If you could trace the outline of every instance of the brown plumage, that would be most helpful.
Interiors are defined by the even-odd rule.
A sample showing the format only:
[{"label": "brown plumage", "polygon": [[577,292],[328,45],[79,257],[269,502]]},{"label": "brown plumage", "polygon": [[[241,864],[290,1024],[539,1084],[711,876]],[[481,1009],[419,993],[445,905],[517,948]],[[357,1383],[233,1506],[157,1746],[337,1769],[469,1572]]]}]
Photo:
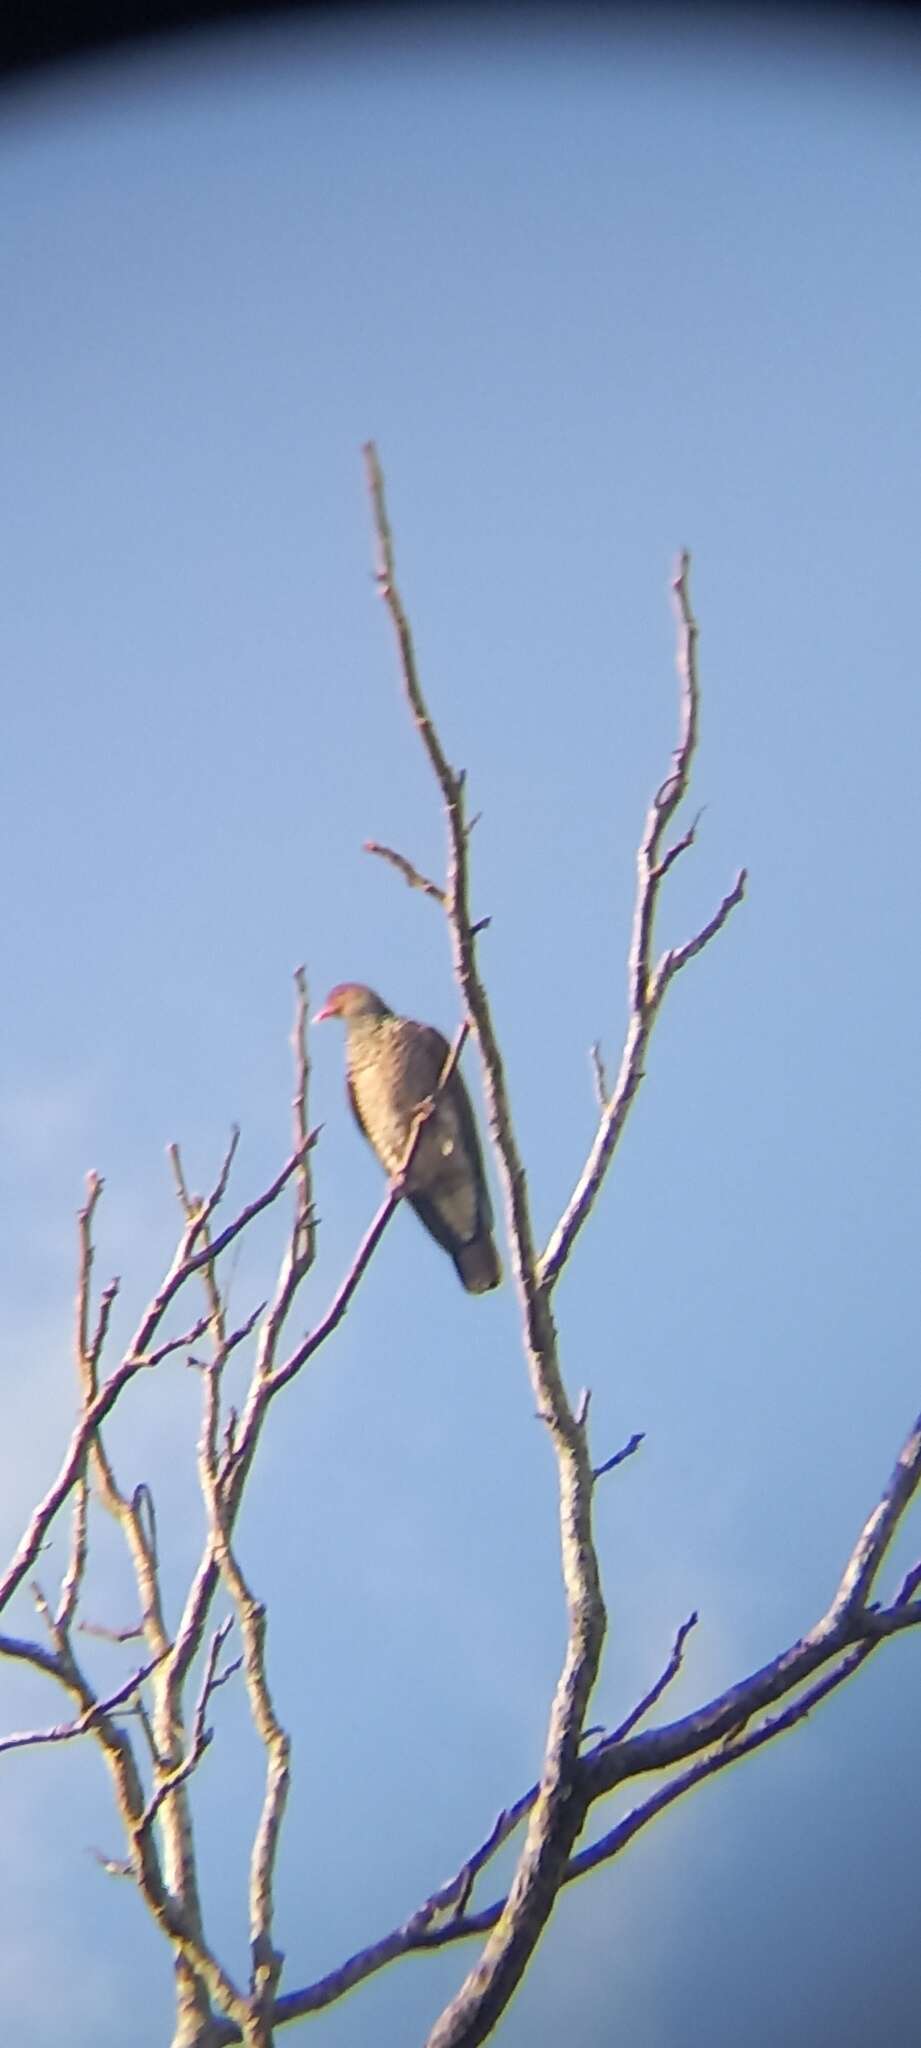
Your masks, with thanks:
[{"label": "brown plumage", "polygon": [[[335,986],[314,1021],[340,1016],[346,1025],[347,1091],[356,1120],[387,1174],[396,1176],[406,1152],[417,1110],[435,1091],[449,1053],[448,1043],[436,1029],[394,1014],[374,992],[363,985],[348,983]],[[475,1293],[488,1291],[501,1283],[501,1265],[492,1236],[492,1211],[473,1110],[461,1074],[455,1070],[423,1129],[408,1177],[406,1197],[432,1236],[451,1255],[464,1288]]]}]

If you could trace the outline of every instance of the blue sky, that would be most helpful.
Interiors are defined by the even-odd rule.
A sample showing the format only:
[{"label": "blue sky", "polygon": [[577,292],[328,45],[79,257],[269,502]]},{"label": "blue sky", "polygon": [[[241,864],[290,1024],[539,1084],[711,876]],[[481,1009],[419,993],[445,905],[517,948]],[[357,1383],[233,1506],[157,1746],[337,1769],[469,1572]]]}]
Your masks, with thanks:
[{"label": "blue sky", "polygon": [[[725,935],[673,988],[615,1173],[557,1298],[569,1385],[591,1384],[598,1457],[644,1428],[644,1452],[606,1484],[596,1518],[612,1623],[595,1718],[611,1720],[649,1683],[690,1607],[702,1615],[671,1705],[682,1712],[790,1641],[819,1614],[917,1407],[917,822],[921,122],[914,55],[880,40],[682,25],[563,31],[522,15],[506,28],[427,32],[419,16],[331,35],[252,32],[70,72],[7,97],[0,141],[6,528],[0,831],[7,884],[0,1129],[4,1534],[11,1544],[70,1427],[73,1219],[88,1166],[106,1174],[98,1270],[123,1274],[125,1334],[170,1255],[174,1217],[163,1147],[176,1136],[201,1183],[239,1120],[241,1199],[273,1173],[288,1142],[290,973],[304,959],[315,996],[352,977],[451,1033],[458,1011],[438,912],[359,850],[374,836],[437,872],[443,851],[437,800],[399,700],[389,630],[374,591],[359,445],[377,437],[423,675],[450,758],[466,767],[476,810],[474,906],[494,920],[482,949],[542,1234],[567,1198],[594,1128],[587,1046],[619,1042],[635,843],[676,727],[669,568],[690,546],[705,702],[694,801],[706,804],[698,848],[673,876],[661,936],[686,937],[746,861],[751,894]],[[409,1213],[399,1215],[342,1330],[291,1394],[266,1444],[241,1532],[245,1563],[273,1610],[272,1673],[297,1772],[281,1866],[280,1934],[296,1984],[390,1927],[455,1867],[535,1771],[563,1637],[552,1460],[532,1415],[512,1292],[470,1301]],[[901,1641],[787,1743],[704,1790],[565,1902],[500,2035],[510,2048],[629,2035],[636,2048],[895,2038],[921,1993],[915,1898],[919,1644]],[[7,1762],[1,1970],[18,2039],[124,2048],[124,1997],[140,2001],[139,2048],[169,2039],[169,1966],[135,1899],[86,1858],[119,1842],[96,1755],[74,1749]],[[213,1939],[242,1972],[246,1926],[240,1852],[255,1811],[257,1761],[240,1699],[224,1688],[196,1798]],[[343,1101],[341,1034],[328,1025],[313,1046],[321,1252],[304,1316],[324,1306],[381,1192]],[[176,1597],[195,1556],[195,1388],[178,1363],[142,1391],[113,1434],[127,1473],[158,1488]],[[332,2048],[420,2040],[469,1959],[457,1952],[387,1973],[322,2023]],[[234,1273],[238,1311],[267,1291],[280,1239],[265,1225]],[[59,1718],[58,1700],[5,1671],[3,1725]],[[113,1544],[101,1534],[94,1598],[112,1620],[131,1602]]]}]

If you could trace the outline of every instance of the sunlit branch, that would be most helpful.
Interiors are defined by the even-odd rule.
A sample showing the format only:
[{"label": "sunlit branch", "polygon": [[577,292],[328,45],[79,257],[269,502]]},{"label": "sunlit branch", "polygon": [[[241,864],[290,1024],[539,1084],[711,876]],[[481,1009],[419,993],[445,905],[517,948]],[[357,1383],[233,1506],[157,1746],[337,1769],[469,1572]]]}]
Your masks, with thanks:
[{"label": "sunlit branch", "polygon": [[582,1172],[539,1261],[539,1274],[547,1289],[555,1285],[598,1196],[643,1076],[649,1039],[665,991],[677,972],[716,936],[745,892],[746,874],[743,868],[711,918],[686,943],[665,953],[655,968],[653,964],[654,933],[661,885],[679,855],[694,843],[697,819],[673,845],[663,852],[663,838],[688,788],[698,732],[700,696],[696,654],[698,631],[691,609],[689,591],[690,558],[685,552],[680,558],[673,584],[678,620],[678,665],[681,697],[679,738],[670,770],[651,802],[637,854],[637,881],[628,969],[629,1015],[617,1080],[609,1095],[596,1061],[596,1087],[602,1113]]},{"label": "sunlit branch", "polygon": [[[0,1738],[0,1751],[65,1742],[92,1732],[96,1721],[129,1702],[153,1671],[157,1660],[153,1659],[141,1667],[104,1699],[93,1703],[70,1722],[57,1724],[49,1729],[23,1731]],[[64,1675],[56,1662],[55,1667],[47,1673],[60,1679]],[[6,1648],[4,1641],[0,1638],[0,1648]]]},{"label": "sunlit branch", "polygon": [[364,851],[381,858],[390,864],[403,876],[409,887],[419,890],[443,906],[445,901],[444,890],[428,878],[420,873],[408,859],[397,851],[374,841],[364,842]]},{"label": "sunlit branch", "polygon": [[479,1041],[490,1125],[504,1184],[513,1263],[521,1307],[525,1352],[536,1406],[548,1424],[558,1465],[562,1562],[568,1614],[567,1652],[551,1708],[541,1783],[501,1924],[489,1938],[476,1966],[430,2031],[428,2048],[454,2048],[486,2038],[507,2004],[541,1934],[582,1817],[575,1781],[585,1711],[597,1673],[605,1631],[605,1612],[591,1526],[592,1476],[585,1431],[572,1412],[563,1383],[547,1292],[538,1275],[525,1172],[515,1135],[505,1074],[486,993],[476,962],[476,938],[469,910],[467,869],[469,830],[466,822],[464,776],[451,769],[421,689],[409,625],[396,584],[392,539],[377,451],[369,443],[364,454],[376,536],[378,586],[395,630],[405,697],[444,801],[449,849],[445,900],[456,976]]}]

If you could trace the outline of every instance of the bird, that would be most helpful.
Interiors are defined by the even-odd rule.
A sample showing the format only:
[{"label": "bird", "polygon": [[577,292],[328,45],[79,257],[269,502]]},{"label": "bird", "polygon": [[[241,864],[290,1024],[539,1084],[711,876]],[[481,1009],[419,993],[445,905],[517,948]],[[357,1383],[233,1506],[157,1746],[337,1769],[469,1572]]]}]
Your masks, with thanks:
[{"label": "bird", "polygon": [[[419,1108],[434,1096],[450,1050],[438,1029],[394,1013],[378,994],[364,984],[337,983],[312,1021],[341,1018],[346,1027],[346,1075],[349,1100],[358,1125],[389,1177],[398,1180]],[[492,1234],[492,1210],[474,1113],[463,1079],[456,1067],[421,1132],[403,1192],[434,1241],[450,1254],[463,1287],[470,1293],[486,1293],[501,1284],[502,1267]]]}]

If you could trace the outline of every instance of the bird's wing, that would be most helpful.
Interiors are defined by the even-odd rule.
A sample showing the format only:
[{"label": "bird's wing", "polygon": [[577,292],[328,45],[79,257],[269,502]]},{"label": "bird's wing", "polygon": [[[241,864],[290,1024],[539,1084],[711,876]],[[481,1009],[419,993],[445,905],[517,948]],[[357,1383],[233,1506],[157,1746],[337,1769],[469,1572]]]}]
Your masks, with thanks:
[{"label": "bird's wing", "polygon": [[[491,1227],[492,1213],[474,1113],[461,1074],[455,1070],[437,1104],[435,1115],[422,1134],[412,1178],[414,1183],[410,1198],[419,1215],[439,1243],[449,1251],[472,1240]],[[414,1056],[413,1078],[418,1087],[418,1100],[423,1098],[422,1076],[427,1076],[428,1091],[433,1093],[450,1051],[444,1037],[432,1027],[420,1026]]]},{"label": "bird's wing", "polygon": [[407,1020],[401,1020],[400,1032],[404,1053],[406,1078],[414,1099],[418,1102],[433,1094],[449,1056],[450,1048],[446,1039],[436,1028]]},{"label": "bird's wing", "polygon": [[346,1088],[349,1102],[356,1122],[364,1137],[371,1142],[365,1121],[360,1110],[357,1094],[351,1076],[346,1072]]}]

